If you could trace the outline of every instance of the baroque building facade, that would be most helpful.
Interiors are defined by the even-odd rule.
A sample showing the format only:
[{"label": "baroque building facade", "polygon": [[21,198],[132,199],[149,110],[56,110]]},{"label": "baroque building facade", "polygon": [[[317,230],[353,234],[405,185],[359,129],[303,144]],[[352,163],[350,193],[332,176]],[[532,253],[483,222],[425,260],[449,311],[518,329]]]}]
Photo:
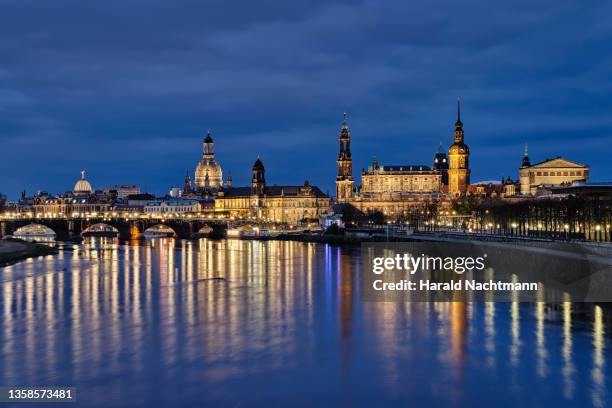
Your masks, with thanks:
[{"label": "baroque building facade", "polygon": [[31,209],[33,213],[48,216],[67,217],[88,215],[92,213],[104,212],[108,211],[112,203],[112,197],[107,194],[96,194],[91,184],[85,177],[85,171],[81,171],[80,177],[75,183],[73,190],[61,195],[55,196],[44,193],[40,193],[33,197]]},{"label": "baroque building facade", "polygon": [[450,201],[447,194],[442,192],[445,188],[442,181],[447,167],[445,154],[436,154],[434,161],[435,169],[425,165],[381,165],[375,158],[369,167],[361,171],[361,187],[356,189],[352,173],[352,158],[350,150],[351,134],[345,115],[339,134],[339,150],[337,164],[338,172],[336,180],[336,202],[341,203],[348,203],[364,213],[375,212],[381,212],[388,216],[401,216],[428,208],[433,205],[445,208],[450,207]]},{"label": "baroque building facade", "polygon": [[527,146],[526,147],[519,171],[520,191],[521,195],[536,195],[538,189],[545,189],[549,187],[559,186],[571,184],[578,181],[588,181],[589,173],[589,166],[570,161],[561,157],[551,158],[532,165],[528,155]]},{"label": "baroque building facade", "polygon": [[225,214],[238,219],[253,218],[294,225],[319,222],[319,218],[327,212],[330,204],[330,198],[317,187],[310,185],[307,180],[302,186],[290,185],[267,185],[265,177],[265,167],[258,157],[252,168],[250,187],[234,187],[226,186],[221,188],[217,193],[214,204],[215,212]]}]

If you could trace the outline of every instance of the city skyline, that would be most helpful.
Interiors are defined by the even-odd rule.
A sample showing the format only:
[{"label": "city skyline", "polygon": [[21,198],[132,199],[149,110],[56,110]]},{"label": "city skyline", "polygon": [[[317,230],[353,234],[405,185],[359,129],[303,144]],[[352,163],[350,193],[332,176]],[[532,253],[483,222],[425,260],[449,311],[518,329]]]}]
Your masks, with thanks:
[{"label": "city skyline", "polygon": [[[137,2],[102,9],[86,3],[77,8],[54,4],[40,5],[34,16],[26,3],[7,4],[0,21],[7,32],[0,47],[6,58],[0,65],[0,141],[3,153],[0,170],[5,175],[0,190],[14,199],[24,187],[30,194],[40,189],[58,193],[69,189],[79,171],[85,169],[95,186],[134,183],[151,192],[164,193],[170,185],[178,185],[200,156],[200,143],[208,127],[212,129],[224,170],[232,174],[236,184],[248,184],[249,167],[258,153],[266,163],[270,177],[279,183],[298,183],[306,179],[333,193],[335,168],[334,148],[342,111],[349,111],[355,145],[353,149],[355,172],[368,165],[373,154],[386,163],[430,163],[440,141],[446,149],[452,137],[455,97],[462,96],[466,137],[470,140],[472,181],[516,177],[524,145],[528,142],[533,162],[560,155],[591,166],[593,180],[608,180],[612,165],[602,153],[612,142],[612,125],[609,69],[612,31],[605,22],[612,6],[601,1],[589,4],[515,2],[493,8],[486,22],[481,17],[480,3],[446,4],[433,8],[430,4],[385,1],[350,4],[343,2],[318,2],[305,5],[240,2],[240,17],[214,2],[187,8],[148,6],[146,22],[139,18],[144,4]],[[404,18],[406,14],[414,17],[408,25]]]},{"label": "city skyline", "polygon": [[[138,182],[130,181],[130,175],[125,175],[125,179],[110,181],[104,184],[96,181],[87,170],[79,170],[78,173],[82,175],[84,171],[88,172],[88,177],[95,184],[93,189],[108,188],[120,185],[136,185],[140,187],[143,192],[148,192],[159,195],[167,194],[170,188],[175,187],[181,188],[184,181],[185,174],[182,175],[182,181],[179,176],[175,182],[157,189],[152,189],[145,185],[139,184]],[[360,181],[362,169],[367,169],[371,164],[373,160],[385,159],[386,157],[373,154],[368,158],[355,155],[354,166],[355,177],[357,182]],[[250,181],[250,162],[252,162],[248,155],[242,158],[241,162],[246,162],[246,169],[241,172],[245,174],[235,174],[230,170],[226,172],[224,178],[230,175],[236,185],[247,185]],[[441,146],[444,152],[448,154],[448,148],[452,143],[445,145],[444,141],[440,141],[435,150],[432,150],[431,157],[422,159],[418,158],[413,159],[399,158],[405,161],[412,160],[410,164],[423,165],[431,167],[435,156]],[[14,193],[14,198],[9,192],[8,199],[16,199],[24,189],[28,195],[34,194],[38,191],[44,191],[53,194],[61,194],[70,190],[74,180],[68,180],[68,184],[65,189],[52,190],[44,187],[33,189],[22,188]],[[520,164],[512,171],[508,171],[506,175],[497,176],[492,174],[488,179],[486,175],[471,182],[474,183],[493,180],[500,183],[505,177],[509,177],[518,182],[519,176],[518,172]],[[329,192],[330,197],[335,196],[334,175],[331,176],[332,184],[331,188],[328,188],[330,183],[328,179],[324,179],[320,182],[307,176],[303,179],[321,186],[323,190]],[[273,170],[269,173],[275,174],[277,179],[283,180],[282,182],[273,184],[283,184],[287,182],[302,182],[299,180],[294,179],[294,173],[290,172]],[[213,131],[209,127],[200,139],[199,143],[200,151],[199,157],[201,157],[201,148],[205,138],[213,135]],[[195,180],[194,173],[194,169],[197,163],[197,159],[190,167],[185,170],[192,180]],[[559,155],[549,155],[544,158],[538,158],[537,156],[533,162],[539,162],[551,159],[557,157],[562,157]],[[343,123],[347,123],[350,119],[348,113],[344,111],[343,119],[337,127],[336,132]],[[362,152],[364,148],[359,148],[353,141],[352,151]],[[215,141],[215,149],[217,152],[217,157],[219,157],[219,152],[224,150],[219,147],[219,143]],[[522,159],[526,148],[528,144],[523,144],[520,159]],[[103,179],[108,179],[104,171],[99,176]],[[356,143],[363,142],[368,146],[368,140],[359,141],[357,138]],[[325,157],[330,154],[325,151],[320,157]],[[321,162],[319,167],[328,167],[327,163],[323,164]],[[317,173],[317,167],[312,167],[313,173]],[[475,174],[482,174],[485,172],[476,170]],[[256,159],[263,156],[260,154],[255,154]],[[351,123],[351,135],[354,132]],[[222,157],[220,160],[224,163],[226,162]],[[0,190],[0,193],[8,194],[4,191]],[[537,149],[529,148],[530,152]],[[274,162],[273,157],[272,160],[268,159],[270,162]],[[215,134],[215,140],[219,137]],[[399,162],[391,164],[402,164]],[[459,103],[459,97],[456,102]],[[464,109],[463,104],[461,109]],[[352,139],[355,139],[353,134]],[[371,147],[376,149],[376,146]],[[73,174],[67,175],[72,176]],[[599,181],[599,179],[594,180]]]}]

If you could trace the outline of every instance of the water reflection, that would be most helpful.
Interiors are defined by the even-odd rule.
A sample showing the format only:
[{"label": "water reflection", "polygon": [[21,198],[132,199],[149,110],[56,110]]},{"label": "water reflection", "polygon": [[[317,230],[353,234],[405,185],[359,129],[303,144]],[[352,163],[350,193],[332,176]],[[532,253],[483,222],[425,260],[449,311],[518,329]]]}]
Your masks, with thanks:
[{"label": "water reflection", "polygon": [[78,387],[81,406],[139,405],[158,406],[179,403],[193,405],[282,403],[375,405],[384,402],[401,404],[464,405],[489,402],[499,406],[554,404],[558,405],[587,404],[599,407],[609,405],[610,372],[607,363],[610,340],[605,334],[610,312],[602,307],[573,305],[569,300],[560,305],[485,302],[417,303],[360,301],[361,249],[302,243],[274,242],[155,239],[122,243],[115,239],[91,237],[79,245],[62,246],[59,254],[30,260],[1,269],[0,383],[4,385],[72,384]]}]

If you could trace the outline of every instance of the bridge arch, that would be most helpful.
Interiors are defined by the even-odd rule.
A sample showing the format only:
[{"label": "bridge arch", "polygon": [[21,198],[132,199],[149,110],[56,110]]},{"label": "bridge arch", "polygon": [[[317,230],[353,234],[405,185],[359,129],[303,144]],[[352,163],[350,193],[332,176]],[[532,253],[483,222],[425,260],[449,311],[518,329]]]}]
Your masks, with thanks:
[{"label": "bridge arch", "polygon": [[172,228],[167,225],[161,223],[152,226],[145,229],[144,233],[145,237],[176,237],[177,235],[176,231]]},{"label": "bridge arch", "polygon": [[204,224],[198,231],[199,234],[209,234],[213,232],[213,228],[210,226],[206,224]]},{"label": "bridge arch", "polygon": [[119,235],[119,230],[115,227],[111,225],[104,223],[97,223],[88,227],[82,231],[81,235],[84,236],[90,235],[91,236],[115,236]]},{"label": "bridge arch", "polygon": [[36,223],[31,223],[16,229],[13,233],[13,236],[18,237],[22,237],[26,238],[31,237],[42,237],[55,238],[57,234],[54,230],[45,225],[40,224]]}]

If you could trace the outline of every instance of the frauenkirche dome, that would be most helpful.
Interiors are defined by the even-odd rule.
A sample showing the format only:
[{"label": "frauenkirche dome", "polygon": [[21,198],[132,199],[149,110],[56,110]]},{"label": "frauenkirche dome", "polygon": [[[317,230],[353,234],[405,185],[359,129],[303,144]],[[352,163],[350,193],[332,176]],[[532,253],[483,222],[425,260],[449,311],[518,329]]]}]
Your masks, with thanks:
[{"label": "frauenkirche dome", "polygon": [[198,163],[195,170],[195,185],[197,189],[219,189],[222,185],[222,169],[215,157],[214,152],[214,143],[209,131],[204,141],[202,158]]}]

